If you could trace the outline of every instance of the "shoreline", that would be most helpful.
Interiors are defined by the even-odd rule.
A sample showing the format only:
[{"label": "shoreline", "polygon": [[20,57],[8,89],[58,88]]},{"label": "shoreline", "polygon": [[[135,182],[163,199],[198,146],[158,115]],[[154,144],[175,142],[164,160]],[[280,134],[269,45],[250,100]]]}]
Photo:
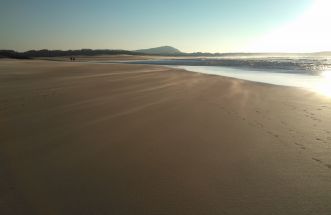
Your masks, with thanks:
[{"label": "shoreline", "polygon": [[[60,62],[92,64],[98,65],[99,64],[123,64],[147,66],[159,66],[179,70],[184,70],[188,72],[192,72],[202,74],[215,76],[246,81],[248,81],[257,84],[263,84],[275,86],[286,87],[294,88],[306,91],[315,93],[320,96],[326,97],[327,98],[331,98],[327,93],[322,92],[314,86],[297,86],[293,83],[292,85],[279,83],[273,83],[269,81],[263,81],[254,80],[242,77],[237,77],[229,75],[221,74],[215,74],[208,72],[195,71],[188,68],[180,68],[183,67],[203,67],[224,68],[225,70],[229,69],[234,70],[258,72],[267,73],[271,72],[277,74],[281,73],[282,74],[287,74],[308,75],[306,74],[296,73],[276,72],[272,70],[267,72],[262,69],[257,69],[237,67],[227,66],[205,66],[201,65],[201,66],[195,65],[197,66],[181,65],[165,65],[137,63],[131,63],[135,61],[148,60],[153,60],[172,59],[173,57],[149,56],[128,56],[122,55],[120,56],[105,57],[109,61],[88,61],[90,57],[83,57],[82,59],[87,61],[80,61],[74,62],[66,61],[66,58],[59,60],[54,60],[44,59],[42,60]],[[121,59],[124,61],[113,61],[116,59]],[[310,81],[312,80],[301,80],[304,82]]]}]

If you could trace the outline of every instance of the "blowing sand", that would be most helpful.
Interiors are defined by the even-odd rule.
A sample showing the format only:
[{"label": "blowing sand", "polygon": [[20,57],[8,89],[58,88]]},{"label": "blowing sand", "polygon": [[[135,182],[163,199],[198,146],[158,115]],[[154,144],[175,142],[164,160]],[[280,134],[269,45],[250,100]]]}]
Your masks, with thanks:
[{"label": "blowing sand", "polygon": [[331,213],[331,99],[298,89],[259,84],[227,78],[193,73],[156,66],[136,65],[115,65],[37,61],[2,61],[0,63],[0,214],[49,215],[97,214],[134,215],[174,214],[183,215],[221,214],[240,215],[251,214],[296,215],[313,214],[326,215]]}]

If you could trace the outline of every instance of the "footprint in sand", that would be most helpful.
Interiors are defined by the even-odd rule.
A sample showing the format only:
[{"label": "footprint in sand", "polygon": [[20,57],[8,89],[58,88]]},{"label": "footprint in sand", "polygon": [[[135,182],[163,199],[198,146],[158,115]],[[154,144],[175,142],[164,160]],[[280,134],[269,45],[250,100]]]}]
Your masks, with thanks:
[{"label": "footprint in sand", "polygon": [[255,121],[255,123],[258,127],[263,128],[265,126],[263,124],[257,121]]},{"label": "footprint in sand", "polygon": [[268,131],[266,132],[276,138],[279,138],[279,135],[270,131]]},{"label": "footprint in sand", "polygon": [[[323,163],[320,159],[314,158],[312,158],[313,160],[320,164],[323,164]],[[325,167],[329,168],[330,170],[331,168],[331,164],[324,164]]]},{"label": "footprint in sand", "polygon": [[322,163],[322,161],[316,158],[312,158],[313,160],[319,163]]},{"label": "footprint in sand", "polygon": [[298,146],[303,150],[307,149],[306,148],[305,146],[296,142],[294,144]]}]

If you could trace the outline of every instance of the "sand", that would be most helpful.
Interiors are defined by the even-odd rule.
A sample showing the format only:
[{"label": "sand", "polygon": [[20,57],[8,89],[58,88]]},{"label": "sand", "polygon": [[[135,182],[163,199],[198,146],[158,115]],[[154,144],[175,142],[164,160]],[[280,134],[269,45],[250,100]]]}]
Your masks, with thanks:
[{"label": "sand", "polygon": [[48,215],[123,214],[148,215],[161,214],[178,215],[225,214],[238,215],[331,214],[331,99],[306,91],[294,88],[274,86],[177,70],[158,66],[113,64],[107,65],[80,63],[36,61],[13,61],[0,60],[0,214]]}]

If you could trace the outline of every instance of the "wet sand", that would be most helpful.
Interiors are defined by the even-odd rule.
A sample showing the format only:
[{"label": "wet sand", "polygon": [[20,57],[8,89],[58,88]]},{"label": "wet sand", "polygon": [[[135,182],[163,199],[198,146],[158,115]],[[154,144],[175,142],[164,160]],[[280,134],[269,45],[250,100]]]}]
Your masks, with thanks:
[{"label": "wet sand", "polygon": [[119,214],[151,215],[158,214],[180,215],[223,214],[239,215],[248,214],[298,215],[311,214],[331,214],[331,99],[298,89],[260,84],[233,79],[187,72],[158,66],[113,64],[109,65],[78,63],[38,61],[13,61],[0,60],[0,214],[50,215]]}]

